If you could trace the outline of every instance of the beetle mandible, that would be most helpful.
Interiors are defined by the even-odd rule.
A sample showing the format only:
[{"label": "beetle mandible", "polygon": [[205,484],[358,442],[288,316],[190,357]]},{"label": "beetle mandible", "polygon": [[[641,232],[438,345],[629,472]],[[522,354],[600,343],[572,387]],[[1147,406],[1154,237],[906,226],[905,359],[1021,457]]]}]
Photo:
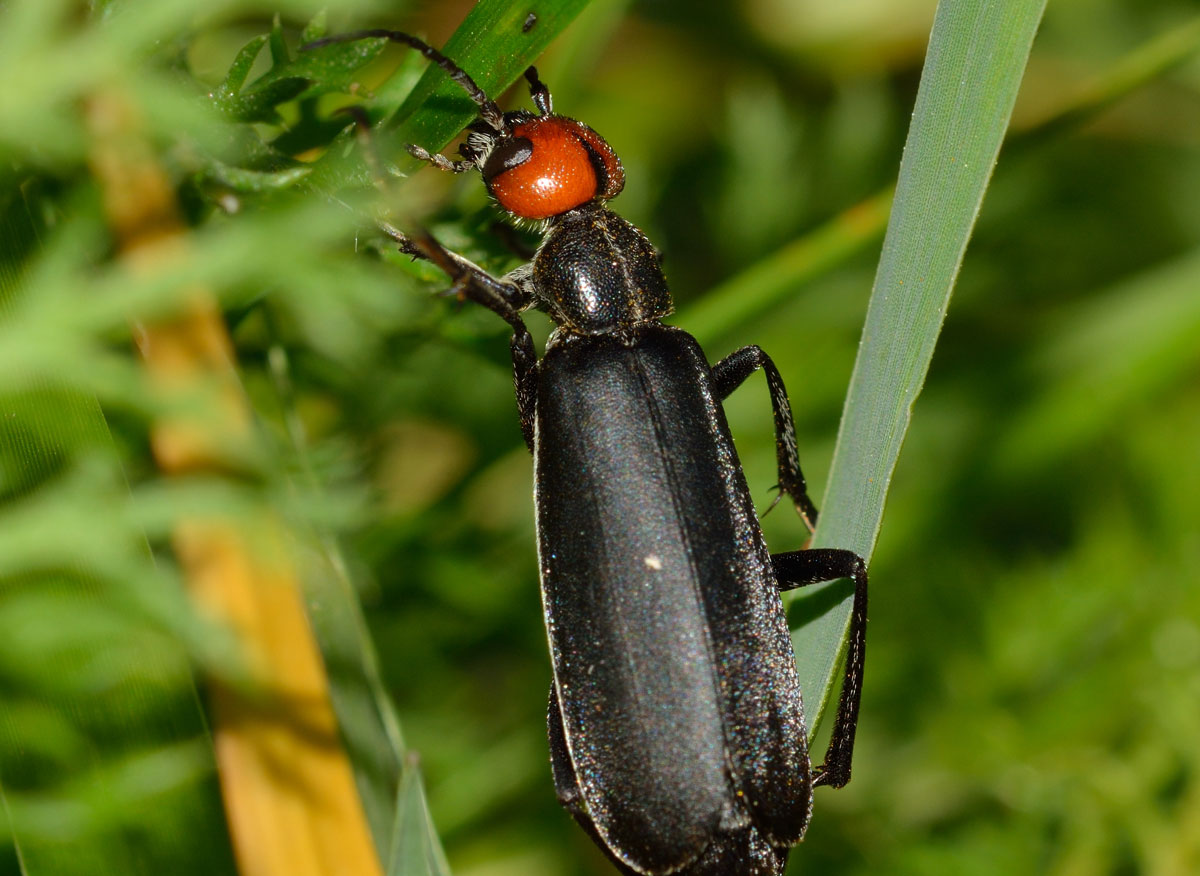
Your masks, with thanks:
[{"label": "beetle mandible", "polygon": [[[842,786],[849,780],[866,647],[867,574],[864,560],[850,551],[826,548],[769,554],[723,412],[722,401],[759,367],[765,372],[774,414],[779,490],[791,498],[810,532],[818,519],[800,468],[790,404],[778,369],[758,346],[743,347],[711,366],[692,336],[661,321],[674,309],[657,252],[641,231],[605,206],[625,185],[622,164],[607,142],[584,123],[553,113],[551,94],[531,66],[525,74],[536,111],[503,112],[458,65],[416,37],[397,31],[373,30],[335,36],[308,46],[374,37],[406,44],[443,69],[480,108],[457,160],[410,145],[412,155],[448,172],[476,169],[499,206],[517,219],[545,221],[545,235],[530,263],[497,278],[423,234],[411,237],[390,230],[403,251],[441,267],[459,295],[491,310],[510,324],[514,385],[523,436],[533,455],[540,581],[553,673],[547,716],[552,770],[559,801],[623,873],[694,876],[774,876],[783,872],[789,850],[807,830],[815,785]],[[824,764],[811,766],[794,654],[779,592],[839,578],[853,579],[854,596],[842,691]],[[532,307],[546,311],[556,325],[540,361],[520,313]]]}]

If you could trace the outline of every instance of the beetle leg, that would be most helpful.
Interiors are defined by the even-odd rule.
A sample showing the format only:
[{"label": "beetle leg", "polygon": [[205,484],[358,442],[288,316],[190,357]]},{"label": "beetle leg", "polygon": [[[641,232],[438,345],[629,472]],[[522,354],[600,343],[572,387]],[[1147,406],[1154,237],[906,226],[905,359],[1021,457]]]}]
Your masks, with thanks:
[{"label": "beetle leg", "polygon": [[535,67],[531,66],[525,71],[525,77],[529,85],[530,95],[541,116],[550,116],[553,112],[552,98],[548,88],[541,81]]},{"label": "beetle leg", "polygon": [[397,229],[389,223],[381,220],[377,223],[380,230],[396,244],[399,251],[404,253],[415,259],[429,260],[429,256],[407,235]]},{"label": "beetle leg", "polygon": [[503,278],[496,278],[468,260],[448,250],[427,232],[413,238],[386,225],[383,230],[398,243],[401,251],[433,262],[452,278],[452,293],[486,307],[504,319],[514,329],[510,344],[513,367],[514,388],[518,406],[522,434],[528,448],[533,451],[535,410],[537,387],[537,358],[533,340],[520,314],[532,301],[528,267],[519,268]]},{"label": "beetle leg", "polygon": [[[534,449],[534,427],[538,379],[537,356],[532,337],[519,316],[515,322],[509,320],[514,330],[510,343],[513,372],[514,388],[522,434],[528,449],[532,453]],[[519,289],[524,302],[533,298],[531,265],[525,264],[512,271],[499,281],[507,287]]]},{"label": "beetle leg", "polygon": [[791,497],[799,514],[810,532],[815,531],[818,515],[818,511],[807,493],[806,482],[800,466],[794,423],[788,398],[781,375],[771,359],[759,346],[751,345],[735,351],[714,365],[712,371],[718,394],[723,401],[752,374],[761,367],[765,373],[773,409],[780,495],[786,494]]},{"label": "beetle leg", "polygon": [[516,329],[525,327],[519,314],[531,304],[532,292],[515,271],[511,278],[495,278],[467,259],[447,249],[431,235],[424,231],[411,236],[384,225],[384,230],[399,246],[402,251],[417,258],[429,260],[444,271],[453,281],[451,291],[459,297],[468,299],[493,311]]},{"label": "beetle leg", "polygon": [[407,150],[414,158],[428,163],[441,170],[458,174],[473,168],[477,165],[473,159],[453,160],[439,153],[432,153],[418,145],[408,145]]},{"label": "beetle leg", "polygon": [[780,591],[784,591],[812,584],[849,577],[854,583],[854,595],[850,623],[849,643],[845,659],[845,673],[834,726],[824,764],[813,769],[813,784],[841,787],[849,781],[864,669],[868,579],[866,567],[861,557],[850,551],[834,549],[811,549],[771,555]]}]

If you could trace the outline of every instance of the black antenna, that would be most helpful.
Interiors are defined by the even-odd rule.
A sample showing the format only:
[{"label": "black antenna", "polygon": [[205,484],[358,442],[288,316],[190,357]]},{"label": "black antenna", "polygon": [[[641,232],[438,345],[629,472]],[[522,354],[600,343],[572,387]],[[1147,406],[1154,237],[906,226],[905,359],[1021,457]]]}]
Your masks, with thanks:
[{"label": "black antenna", "polygon": [[531,66],[525,72],[525,77],[529,84],[531,98],[542,116],[551,115],[553,110],[551,94],[539,77],[535,67]]},{"label": "black antenna", "polygon": [[437,50],[418,38],[403,32],[384,29],[369,29],[323,38],[304,45],[300,50],[309,50],[331,44],[374,38],[381,38],[406,45],[420,52],[423,56],[443,69],[467,94],[480,107],[480,117],[491,127],[501,134],[507,130],[502,113],[497,104],[487,96],[464,70]]}]

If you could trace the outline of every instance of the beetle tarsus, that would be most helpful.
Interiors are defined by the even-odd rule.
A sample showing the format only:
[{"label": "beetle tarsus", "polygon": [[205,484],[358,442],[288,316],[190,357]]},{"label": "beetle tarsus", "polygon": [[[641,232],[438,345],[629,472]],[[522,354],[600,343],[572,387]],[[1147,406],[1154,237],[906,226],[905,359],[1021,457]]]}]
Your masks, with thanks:
[{"label": "beetle tarsus", "polygon": [[849,782],[862,688],[865,654],[868,595],[868,577],[865,562],[855,553],[845,550],[820,548],[776,554],[771,557],[781,591],[844,578],[853,580],[854,589],[843,681],[835,722],[824,763],[813,770],[813,784],[839,788]]},{"label": "beetle tarsus", "polygon": [[379,221],[378,226],[384,234],[396,243],[399,251],[411,256],[413,260],[429,260],[429,256],[415,242],[411,237],[397,229],[386,221]]},{"label": "beetle tarsus", "polygon": [[453,160],[440,153],[429,151],[419,146],[411,144],[406,147],[410,155],[419,160],[424,161],[443,171],[454,173],[461,173],[475,167],[474,161],[469,159]]},{"label": "beetle tarsus", "polygon": [[466,93],[480,109],[481,118],[497,131],[504,130],[503,114],[496,105],[464,70],[437,50],[418,38],[407,33],[385,29],[368,29],[323,38],[300,46],[302,52],[332,44],[379,38],[401,43],[415,49],[446,72]]}]

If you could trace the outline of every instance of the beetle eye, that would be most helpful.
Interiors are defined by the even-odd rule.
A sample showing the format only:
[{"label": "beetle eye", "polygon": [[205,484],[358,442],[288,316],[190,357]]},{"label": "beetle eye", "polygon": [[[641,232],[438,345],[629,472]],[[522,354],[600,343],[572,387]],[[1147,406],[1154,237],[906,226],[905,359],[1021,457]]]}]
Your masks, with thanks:
[{"label": "beetle eye", "polygon": [[531,140],[521,137],[511,137],[503,140],[495,146],[481,171],[482,176],[485,182],[489,181],[501,174],[526,162],[533,156],[533,144]]}]

